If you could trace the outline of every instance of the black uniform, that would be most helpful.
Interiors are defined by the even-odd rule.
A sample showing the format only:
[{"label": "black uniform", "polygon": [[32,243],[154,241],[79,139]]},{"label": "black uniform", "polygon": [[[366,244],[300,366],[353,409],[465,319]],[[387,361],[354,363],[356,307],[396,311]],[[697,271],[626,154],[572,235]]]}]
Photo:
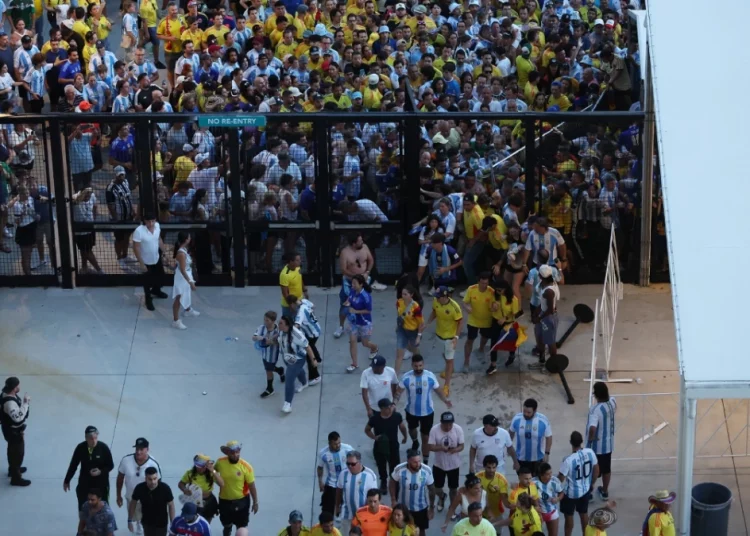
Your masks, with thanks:
[{"label": "black uniform", "polygon": [[9,394],[3,391],[0,400],[0,426],[2,430],[3,436],[7,443],[7,456],[11,483],[15,485],[22,485],[25,481],[22,477],[22,465],[25,453],[24,433],[29,413],[28,405],[24,408],[23,400],[18,396]]},{"label": "black uniform", "polygon": [[[109,474],[115,467],[110,449],[105,443],[98,441],[94,448],[90,451],[87,442],[85,441],[78,444],[74,451],[64,482],[69,485],[80,463],[81,468],[76,492],[79,510],[87,500],[89,489],[98,488],[103,494],[102,500],[109,502]],[[90,471],[95,468],[99,469],[100,473],[97,477],[91,476]]]}]

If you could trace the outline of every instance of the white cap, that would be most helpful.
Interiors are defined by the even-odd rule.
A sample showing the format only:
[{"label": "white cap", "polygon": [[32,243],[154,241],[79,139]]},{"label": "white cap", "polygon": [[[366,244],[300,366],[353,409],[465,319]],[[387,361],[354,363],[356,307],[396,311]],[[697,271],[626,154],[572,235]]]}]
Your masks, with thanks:
[{"label": "white cap", "polygon": [[398,3],[396,6],[396,10],[402,9],[406,9],[406,5],[403,3]]},{"label": "white cap", "polygon": [[594,26],[600,25],[604,25],[604,21],[600,18],[597,18],[594,22]]},{"label": "white cap", "polygon": [[546,264],[541,266],[540,266],[538,270],[540,276],[544,278],[547,278],[552,276],[553,272],[552,267]]},{"label": "white cap", "polygon": [[379,83],[380,77],[376,74],[370,74],[368,78],[368,84],[371,85],[376,85]]},{"label": "white cap", "polygon": [[302,93],[301,92],[297,87],[291,87],[289,90],[295,98],[300,97]]},{"label": "white cap", "polygon": [[179,85],[183,83],[187,80],[188,80],[188,77],[184,76],[180,76],[178,77],[177,77],[175,85]]},{"label": "white cap", "polygon": [[199,153],[195,158],[195,164],[198,165],[209,159],[209,154],[207,153]]}]

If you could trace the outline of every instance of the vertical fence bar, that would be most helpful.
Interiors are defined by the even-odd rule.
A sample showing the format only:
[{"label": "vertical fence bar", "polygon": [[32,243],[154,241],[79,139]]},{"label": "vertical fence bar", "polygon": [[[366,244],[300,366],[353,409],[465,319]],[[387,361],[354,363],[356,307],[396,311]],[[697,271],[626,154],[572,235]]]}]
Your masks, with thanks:
[{"label": "vertical fence bar", "polygon": [[62,125],[58,119],[51,119],[49,123],[49,136],[54,187],[55,193],[58,236],[58,246],[60,253],[60,267],[62,279],[62,289],[73,289],[73,263],[69,217],[69,200],[65,168],[63,160],[65,155],[62,139]]},{"label": "vertical fence bar", "polygon": [[537,159],[535,131],[536,122],[533,118],[524,120],[525,136],[525,174],[526,178],[525,185],[525,201],[527,214],[536,212],[535,207],[536,175],[536,157]]},{"label": "vertical fence bar", "polygon": [[[409,218],[408,215],[419,215],[421,211],[420,196],[420,169],[418,156],[421,137],[419,115],[408,116],[404,123],[404,149],[402,157],[404,163],[402,183],[405,187],[402,197],[402,208],[401,213],[403,226],[402,237],[409,237],[410,221],[417,218]],[[418,260],[419,245],[414,241],[408,241],[409,245],[408,252],[408,257],[411,261],[409,266],[403,266],[403,271],[409,271],[416,268]],[[402,248],[403,250],[405,240],[401,239]]]},{"label": "vertical fence bar", "polygon": [[230,128],[228,133],[229,137],[230,157],[230,178],[229,185],[231,192],[231,211],[232,215],[231,230],[233,241],[234,257],[233,261],[234,267],[234,284],[235,288],[241,288],[245,287],[245,271],[244,258],[245,250],[244,246],[245,242],[244,228],[243,223],[244,215],[242,201],[242,179],[240,169],[240,145],[238,131],[236,128]]},{"label": "vertical fence bar", "polygon": [[593,407],[593,387],[596,380],[597,347],[597,333],[600,313],[599,312],[599,301],[597,298],[594,310],[594,323],[592,341],[592,360],[590,381],[589,388],[589,407]]},{"label": "vertical fence bar", "polygon": [[136,120],[135,125],[136,132],[135,139],[135,146],[136,150],[135,161],[137,172],[140,178],[139,204],[141,212],[140,217],[146,212],[155,214],[157,209],[154,192],[154,179],[152,169],[152,140],[151,123],[145,116],[142,120]]},{"label": "vertical fence bar", "polygon": [[337,236],[331,232],[331,206],[329,201],[331,189],[331,174],[329,168],[329,143],[326,123],[321,120],[313,122],[313,131],[316,167],[315,182],[318,225],[318,238],[317,242],[318,252],[318,260],[320,268],[321,285],[326,288],[333,287],[332,246],[335,247]]}]

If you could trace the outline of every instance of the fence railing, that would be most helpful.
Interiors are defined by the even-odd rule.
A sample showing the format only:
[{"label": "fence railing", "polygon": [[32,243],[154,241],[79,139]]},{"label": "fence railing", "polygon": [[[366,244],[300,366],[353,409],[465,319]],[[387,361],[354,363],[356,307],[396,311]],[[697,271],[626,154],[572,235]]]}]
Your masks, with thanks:
[{"label": "fence railing", "polygon": [[603,363],[605,377],[609,376],[611,363],[612,351],[619,301],[623,299],[623,284],[620,277],[620,270],[615,229],[613,224],[610,234],[608,257],[601,300],[598,303],[598,313],[603,339],[602,345]]}]

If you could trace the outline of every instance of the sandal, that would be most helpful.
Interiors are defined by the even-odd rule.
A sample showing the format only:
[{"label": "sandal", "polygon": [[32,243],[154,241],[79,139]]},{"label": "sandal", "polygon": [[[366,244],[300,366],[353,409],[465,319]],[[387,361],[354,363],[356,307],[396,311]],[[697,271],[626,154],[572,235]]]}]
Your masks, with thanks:
[{"label": "sandal", "polygon": [[350,364],[346,369],[347,373],[351,373],[358,369],[358,366],[353,364]]}]

